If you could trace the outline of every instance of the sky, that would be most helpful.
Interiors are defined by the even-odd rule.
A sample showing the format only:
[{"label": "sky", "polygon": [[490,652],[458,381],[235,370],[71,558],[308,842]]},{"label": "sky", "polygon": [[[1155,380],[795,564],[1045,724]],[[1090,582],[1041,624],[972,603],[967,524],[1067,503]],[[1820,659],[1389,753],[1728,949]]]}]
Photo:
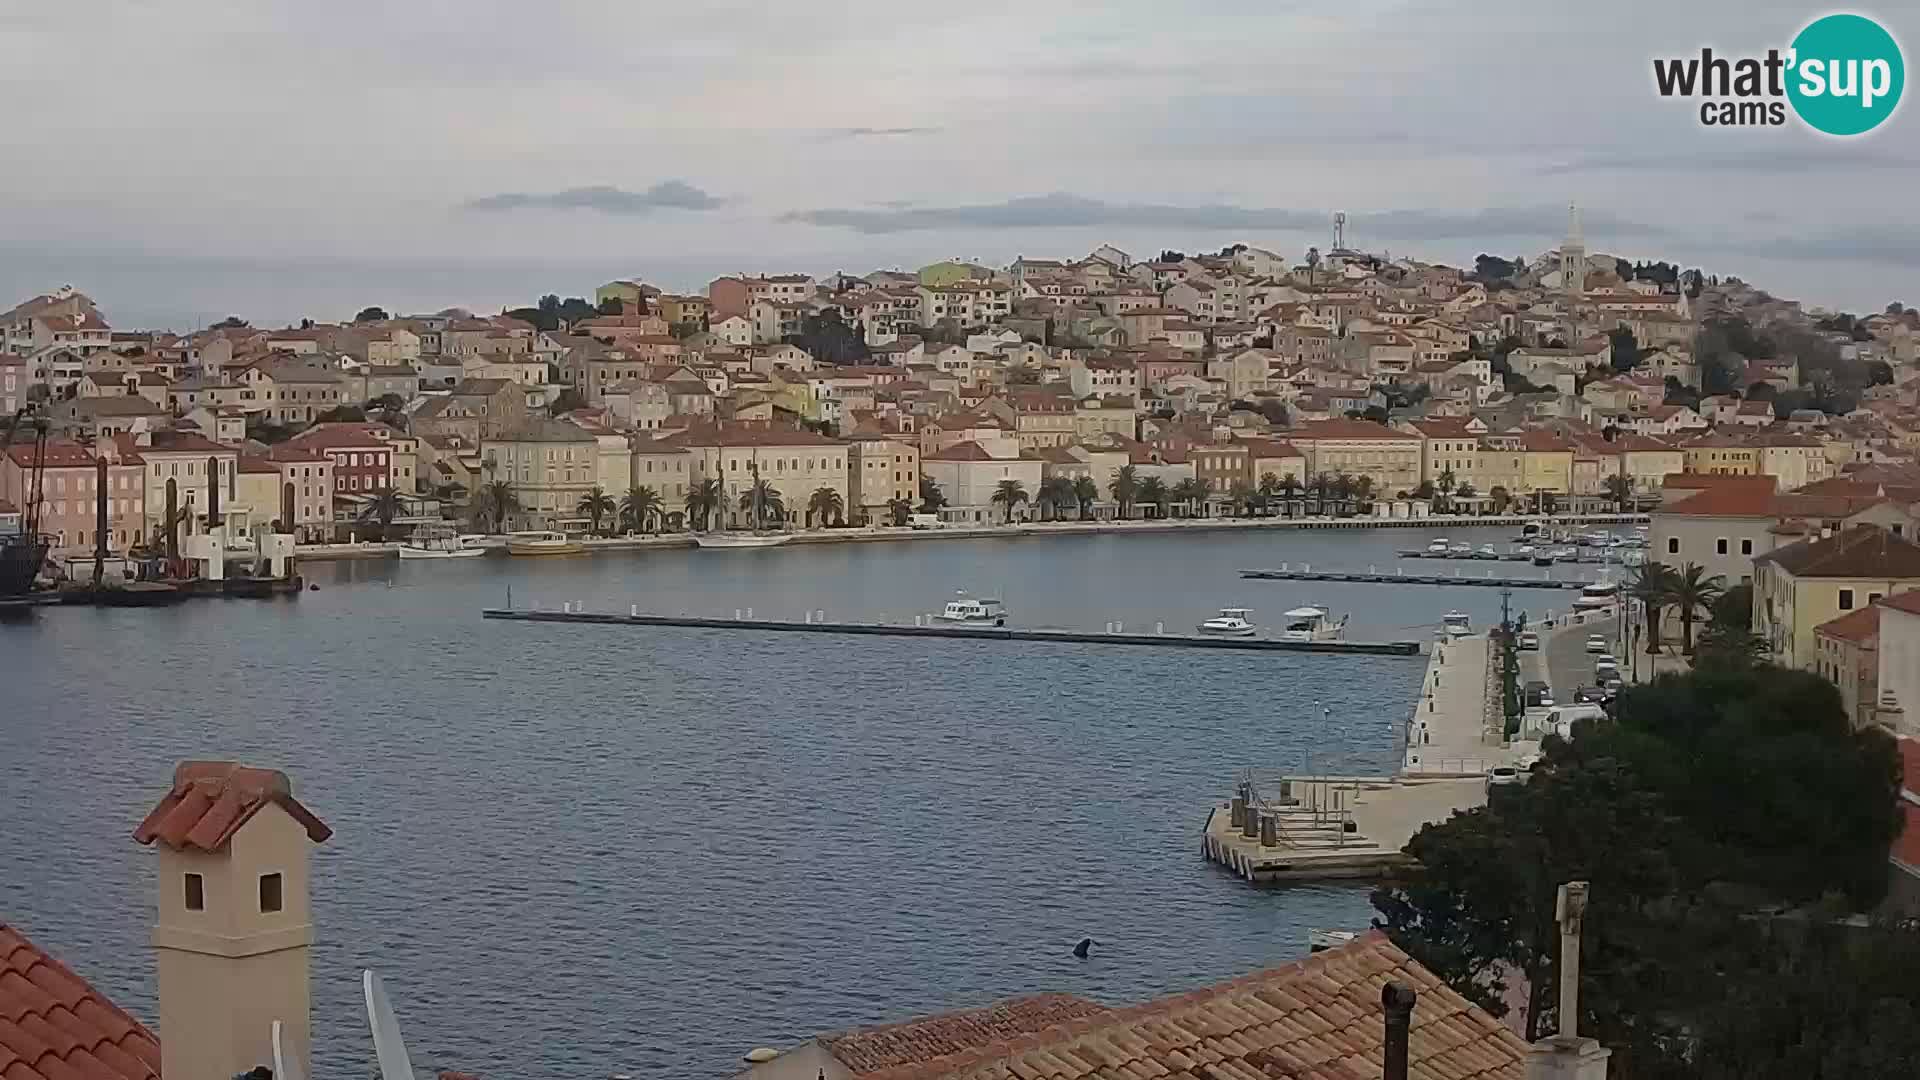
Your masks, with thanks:
[{"label": "sky", "polygon": [[[261,325],[347,317],[369,303],[400,311],[515,306],[547,292],[581,296],[614,275],[690,290],[727,271],[865,272],[957,257],[1002,266],[1015,256],[1076,257],[1107,241],[1139,256],[1249,242],[1297,258],[1309,244],[1330,247],[1330,213],[1346,211],[1350,245],[1464,265],[1478,253],[1539,255],[1564,236],[1569,202],[1582,206],[1588,250],[1699,266],[1814,303],[1860,311],[1920,299],[1920,117],[1910,102],[1871,135],[1838,141],[1801,127],[1703,128],[1694,103],[1661,99],[1653,89],[1653,57],[1764,53],[1826,9],[1769,0],[1453,2],[1033,2],[776,4],[446,0],[64,2],[0,6],[0,100],[9,104],[0,204],[0,305],[67,282],[91,293],[116,325],[191,326],[236,313]],[[1904,42],[1920,41],[1920,14],[1893,5],[1874,14]]]}]

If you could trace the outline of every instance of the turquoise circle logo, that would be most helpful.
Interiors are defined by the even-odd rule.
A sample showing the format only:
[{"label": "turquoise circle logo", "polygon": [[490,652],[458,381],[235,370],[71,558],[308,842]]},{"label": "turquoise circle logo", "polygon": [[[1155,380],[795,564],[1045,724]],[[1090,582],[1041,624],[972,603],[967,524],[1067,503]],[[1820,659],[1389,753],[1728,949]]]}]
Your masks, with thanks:
[{"label": "turquoise circle logo", "polygon": [[1894,113],[1904,89],[1904,65],[1899,46],[1891,34],[1874,20],[1855,14],[1832,14],[1816,20],[1801,30],[1792,43],[1792,72],[1787,89],[1790,104],[1804,122],[1822,133],[1838,136],[1854,136],[1873,130]]}]

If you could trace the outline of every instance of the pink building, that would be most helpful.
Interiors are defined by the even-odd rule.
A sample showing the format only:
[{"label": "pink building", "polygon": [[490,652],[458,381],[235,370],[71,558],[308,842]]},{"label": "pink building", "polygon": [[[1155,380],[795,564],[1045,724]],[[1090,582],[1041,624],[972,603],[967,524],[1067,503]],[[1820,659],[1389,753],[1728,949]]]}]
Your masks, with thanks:
[{"label": "pink building", "polygon": [[[55,557],[91,551],[98,537],[97,506],[99,477],[96,458],[87,448],[67,442],[49,442],[45,447],[45,465],[40,482],[41,516],[38,530],[53,538]],[[107,470],[108,545],[118,553],[142,539],[145,494],[142,468],[137,464],[111,464]],[[0,461],[0,500],[20,508],[24,520],[37,453],[32,445],[14,445]]]}]

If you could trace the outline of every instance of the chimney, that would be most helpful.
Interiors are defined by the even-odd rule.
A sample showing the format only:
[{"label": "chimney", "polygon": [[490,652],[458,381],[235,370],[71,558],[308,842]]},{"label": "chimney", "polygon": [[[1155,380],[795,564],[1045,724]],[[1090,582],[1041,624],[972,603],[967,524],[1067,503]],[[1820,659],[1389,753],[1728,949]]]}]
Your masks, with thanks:
[{"label": "chimney", "polygon": [[1385,1034],[1382,1080],[1409,1080],[1409,1048],[1411,1017],[1418,996],[1414,990],[1398,982],[1388,982],[1381,989],[1381,1000],[1384,1014]]},{"label": "chimney", "polygon": [[1555,908],[1561,939],[1559,1000],[1558,1009],[1560,1033],[1537,1040],[1529,1050],[1526,1061],[1526,1080],[1606,1080],[1609,1051],[1593,1039],[1580,1037],[1577,1032],[1579,1010],[1578,996],[1581,932],[1588,896],[1588,882],[1569,882],[1560,887]]},{"label": "chimney", "polygon": [[314,937],[309,905],[309,848],[331,836],[331,830],[295,799],[285,773],[226,762],[184,762],[175,770],[172,786],[132,835],[158,852],[157,918],[151,935],[156,959],[163,1075],[219,1080],[273,1065],[272,1024],[281,1021],[289,1071],[310,1077],[309,955]]}]

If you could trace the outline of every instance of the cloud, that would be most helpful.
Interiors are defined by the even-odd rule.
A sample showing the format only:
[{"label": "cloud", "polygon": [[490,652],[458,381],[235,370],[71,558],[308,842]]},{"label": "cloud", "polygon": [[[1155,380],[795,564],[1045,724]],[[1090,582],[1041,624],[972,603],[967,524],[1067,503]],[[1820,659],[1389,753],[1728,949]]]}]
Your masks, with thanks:
[{"label": "cloud", "polygon": [[[985,204],[868,209],[836,208],[795,211],[782,215],[780,221],[851,230],[867,235],[936,230],[1132,227],[1231,232],[1256,230],[1319,231],[1328,225],[1329,212],[1314,209],[1254,208],[1217,203],[1188,205],[1110,202],[1067,193],[1054,193]],[[1461,211],[1418,209],[1349,214],[1349,227],[1372,236],[1425,241],[1495,236],[1562,235],[1566,228],[1566,210],[1556,207],[1538,206]],[[1606,215],[1587,214],[1588,227],[1618,234],[1656,235],[1660,228]]]},{"label": "cloud", "polygon": [[942,128],[934,126],[902,126],[900,127],[851,127],[834,129],[825,133],[820,137],[824,140],[844,140],[874,138],[894,138],[936,134],[942,132]]},{"label": "cloud", "polygon": [[1754,176],[1832,172],[1848,173],[1854,170],[1872,168],[1909,168],[1920,165],[1920,158],[1870,146],[1801,145],[1785,144],[1763,148],[1704,151],[1690,147],[1656,154],[1629,152],[1589,154],[1539,167],[1538,174],[1548,176],[1592,172],[1733,173]]},{"label": "cloud", "polygon": [[504,193],[473,199],[463,205],[466,209],[484,211],[507,211],[529,209],[585,209],[613,215],[634,216],[646,215],[661,209],[703,211],[719,208],[728,201],[679,180],[669,180],[637,193],[610,186],[591,186],[572,188],[550,193]]}]

